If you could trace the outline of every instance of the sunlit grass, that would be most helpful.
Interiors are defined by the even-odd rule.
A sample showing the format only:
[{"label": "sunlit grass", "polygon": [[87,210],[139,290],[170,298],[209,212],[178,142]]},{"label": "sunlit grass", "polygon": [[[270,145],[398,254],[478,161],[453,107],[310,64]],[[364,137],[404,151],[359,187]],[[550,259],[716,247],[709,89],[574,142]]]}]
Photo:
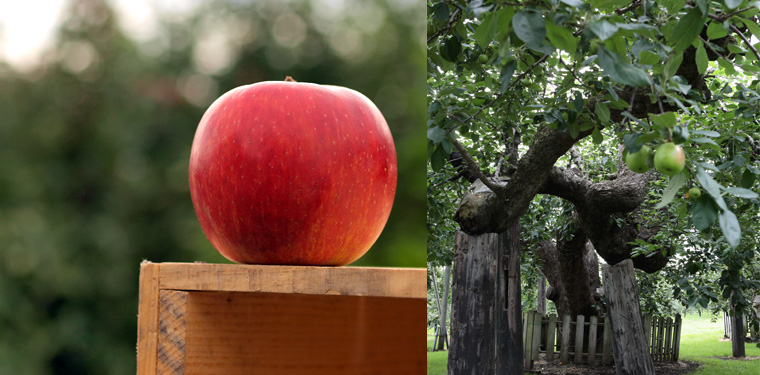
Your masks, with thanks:
[{"label": "sunlit grass", "polygon": [[[688,375],[760,375],[760,359],[748,360],[731,360],[721,359],[716,357],[732,357],[731,341],[722,341],[723,335],[723,327],[722,316],[714,320],[709,314],[689,314],[684,317],[681,335],[680,360],[699,362],[701,367]],[[428,375],[446,375],[447,352],[431,352],[434,337],[432,331],[428,331]],[[746,343],[745,348],[746,356],[751,357],[760,356],[760,348],[755,344]]]}]

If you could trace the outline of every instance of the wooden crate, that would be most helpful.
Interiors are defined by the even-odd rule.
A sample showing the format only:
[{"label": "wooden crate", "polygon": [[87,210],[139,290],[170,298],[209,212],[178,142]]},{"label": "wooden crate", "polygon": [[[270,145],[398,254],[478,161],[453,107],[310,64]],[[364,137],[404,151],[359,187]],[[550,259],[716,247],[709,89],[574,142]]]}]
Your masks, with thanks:
[{"label": "wooden crate", "polygon": [[137,375],[172,374],[234,375],[239,374],[424,374],[426,370],[426,276],[425,269],[277,266],[189,263],[143,263],[141,267],[138,318]]}]

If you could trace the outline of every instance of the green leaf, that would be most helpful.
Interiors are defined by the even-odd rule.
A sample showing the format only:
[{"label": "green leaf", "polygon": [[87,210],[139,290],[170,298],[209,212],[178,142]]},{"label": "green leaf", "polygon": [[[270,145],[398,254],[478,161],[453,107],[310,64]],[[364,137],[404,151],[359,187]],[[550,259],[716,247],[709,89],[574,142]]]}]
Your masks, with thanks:
[{"label": "green leaf", "polygon": [[649,116],[654,123],[665,128],[672,128],[676,124],[677,120],[675,112],[668,112],[661,114],[656,114],[650,113]]},{"label": "green leaf", "polygon": [[517,36],[531,48],[539,48],[546,37],[546,23],[541,13],[536,11],[520,11],[515,13],[512,20],[512,25]]},{"label": "green leaf", "polygon": [[673,200],[680,189],[686,182],[687,178],[686,174],[683,171],[671,177],[668,185],[663,192],[661,201],[655,206],[656,211],[657,210],[664,207],[673,201]]},{"label": "green leaf", "polygon": [[691,45],[692,41],[700,34],[705,22],[705,17],[699,8],[692,8],[686,15],[681,18],[672,30],[669,40],[675,47],[675,52],[682,52]]},{"label": "green leaf", "polygon": [[685,4],[685,0],[671,0],[664,2],[663,6],[666,6],[666,8],[669,14],[674,14],[683,9]]},{"label": "green leaf", "polygon": [[649,79],[647,75],[643,70],[628,63],[618,61],[618,56],[610,52],[603,46],[599,46],[598,55],[599,64],[607,75],[614,81],[624,85],[637,87],[649,85]]},{"label": "green leaf", "polygon": [[601,144],[603,141],[603,136],[599,128],[594,128],[594,129],[591,135],[592,136],[592,140],[594,144]]},{"label": "green leaf", "polygon": [[674,76],[681,64],[683,60],[683,53],[681,52],[671,56],[665,64],[663,69],[664,81],[667,82],[670,78]]},{"label": "green leaf", "polygon": [[710,228],[714,224],[718,217],[718,210],[713,201],[708,195],[703,195],[696,199],[692,208],[692,214],[691,221],[698,230],[703,232]]},{"label": "green leaf", "polygon": [[708,0],[696,0],[697,6],[698,8],[701,12],[701,14],[706,16],[708,13],[709,8],[708,4]]},{"label": "green leaf", "polygon": [[741,19],[741,20],[744,24],[749,30],[756,38],[760,39],[760,26],[751,20]]},{"label": "green leaf", "polygon": [[546,21],[546,30],[548,39],[554,46],[567,52],[573,55],[577,48],[578,42],[578,38],[574,37],[572,32],[565,28],[557,25],[550,21]]},{"label": "green leaf", "polygon": [[736,248],[740,244],[741,238],[741,228],[737,218],[735,214],[729,210],[725,210],[720,213],[719,218],[720,226],[723,232],[724,237],[728,242],[731,247]]},{"label": "green leaf", "polygon": [[714,200],[718,207],[724,210],[728,210],[727,206],[721,195],[721,187],[703,168],[698,166],[696,176],[697,180],[700,184],[705,190]]},{"label": "green leaf", "polygon": [[427,138],[431,141],[436,144],[439,144],[443,140],[446,135],[446,131],[443,129],[437,126],[428,129],[427,134]]},{"label": "green leaf", "polygon": [[741,198],[750,199],[754,199],[760,197],[757,193],[751,190],[743,188],[735,187],[731,187],[726,190],[729,193]]},{"label": "green leaf", "polygon": [[660,58],[661,57],[657,54],[649,51],[642,51],[639,57],[639,61],[641,64],[648,65],[653,65],[659,62]]},{"label": "green leaf", "polygon": [[588,24],[587,28],[595,34],[603,42],[614,35],[618,30],[618,26],[609,22],[605,20],[601,20],[599,21],[595,21]]},{"label": "green leaf", "polygon": [[606,124],[610,122],[610,113],[608,108],[606,104],[598,100],[595,104],[595,113],[596,117],[602,124]]},{"label": "green leaf", "polygon": [[702,135],[708,137],[719,137],[720,135],[721,134],[716,131],[708,130],[694,130],[691,132],[698,135]]},{"label": "green leaf", "polygon": [[628,5],[632,2],[629,0],[591,0],[591,9],[596,8],[602,10],[610,10]]},{"label": "green leaf", "polygon": [[696,50],[696,54],[695,58],[698,71],[700,75],[704,75],[708,66],[709,61],[704,45],[701,40]]},{"label": "green leaf", "polygon": [[731,10],[736,9],[742,2],[742,0],[725,0],[725,4],[728,9]]},{"label": "green leaf", "polygon": [[559,1],[573,7],[579,8],[585,5],[583,1],[579,0],[561,0]]},{"label": "green leaf", "polygon": [[509,86],[512,77],[517,66],[517,60],[512,60],[505,65],[501,72],[500,83],[500,94],[504,94]]},{"label": "green leaf", "polygon": [[639,141],[643,134],[639,133],[629,133],[624,136],[623,140],[626,150],[630,153],[635,153],[639,151],[643,145],[643,143]]},{"label": "green leaf", "polygon": [[748,169],[747,168],[742,175],[740,183],[742,187],[749,189],[750,188],[754,185],[756,178],[755,174],[753,173]]},{"label": "green leaf", "polygon": [[438,172],[442,170],[449,156],[445,151],[441,145],[437,145],[431,157],[431,166],[434,171]]},{"label": "green leaf", "polygon": [[719,57],[717,61],[718,61],[718,65],[719,65],[724,69],[727,74],[732,75],[736,75],[736,71],[732,63],[728,61],[721,57]]},{"label": "green leaf", "polygon": [[461,51],[461,43],[457,37],[448,38],[440,48],[441,56],[445,59],[452,62],[458,62],[458,56]]},{"label": "green leaf", "polygon": [[450,16],[450,11],[448,6],[445,1],[441,1],[433,7],[433,16],[435,20],[439,23],[447,22]]},{"label": "green leaf", "polygon": [[706,34],[707,32],[707,37],[711,40],[718,39],[724,37],[728,34],[728,31],[724,28],[722,23],[713,21],[709,23],[707,29]]},{"label": "green leaf", "polygon": [[717,146],[720,146],[714,140],[706,137],[698,137],[691,140],[695,142],[695,143],[704,144],[709,144]]},{"label": "green leaf", "polygon": [[482,22],[477,28],[475,32],[475,39],[477,43],[480,47],[484,49],[488,47],[490,43],[493,39],[498,29],[497,14],[496,12],[490,12],[485,18]]}]

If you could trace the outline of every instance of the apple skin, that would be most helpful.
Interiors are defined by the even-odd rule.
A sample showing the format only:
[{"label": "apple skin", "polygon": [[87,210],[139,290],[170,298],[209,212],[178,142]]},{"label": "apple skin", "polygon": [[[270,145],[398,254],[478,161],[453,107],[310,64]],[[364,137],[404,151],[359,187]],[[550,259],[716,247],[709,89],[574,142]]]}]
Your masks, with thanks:
[{"label": "apple skin", "polygon": [[650,168],[647,161],[651,153],[651,149],[647,146],[643,145],[639,151],[635,153],[630,153],[626,156],[625,161],[628,167],[633,171],[639,173],[643,173],[647,172]]},{"label": "apple skin", "polygon": [[685,167],[685,155],[682,147],[671,142],[666,142],[657,148],[654,158],[654,164],[656,169],[661,173],[670,176],[677,174]]},{"label": "apple skin", "polygon": [[698,187],[694,187],[690,189],[689,190],[687,194],[687,198],[692,199],[696,199],[700,197],[701,195],[701,191]]},{"label": "apple skin", "polygon": [[224,256],[234,262],[252,264],[324,265],[346,265],[362,257],[377,239],[386,223],[393,204],[397,180],[397,166],[395,148],[387,123],[375,105],[362,94],[348,88],[296,82],[273,82],[269,81],[239,87],[228,92],[215,101],[202,117],[194,138],[189,162],[189,183],[192,200],[200,225],[211,244]]}]

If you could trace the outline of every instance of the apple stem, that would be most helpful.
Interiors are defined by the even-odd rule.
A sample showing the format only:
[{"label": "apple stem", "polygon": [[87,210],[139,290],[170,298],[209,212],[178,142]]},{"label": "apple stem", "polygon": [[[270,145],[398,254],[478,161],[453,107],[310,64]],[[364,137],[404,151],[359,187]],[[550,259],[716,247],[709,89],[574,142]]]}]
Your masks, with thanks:
[{"label": "apple stem", "polygon": [[288,82],[298,82],[291,77],[291,76],[286,76],[285,81]]}]

